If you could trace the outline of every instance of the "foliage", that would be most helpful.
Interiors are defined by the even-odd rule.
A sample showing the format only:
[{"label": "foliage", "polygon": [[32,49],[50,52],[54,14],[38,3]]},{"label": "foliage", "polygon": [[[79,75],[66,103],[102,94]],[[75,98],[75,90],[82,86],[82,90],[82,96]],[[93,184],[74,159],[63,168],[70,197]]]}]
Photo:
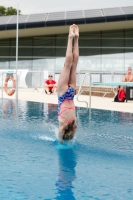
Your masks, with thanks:
[{"label": "foliage", "polygon": [[[0,6],[0,16],[4,16],[13,15],[17,15],[17,9],[16,9],[12,7],[7,7],[7,8],[3,6]],[[20,9],[19,11],[19,15],[21,13]]]}]

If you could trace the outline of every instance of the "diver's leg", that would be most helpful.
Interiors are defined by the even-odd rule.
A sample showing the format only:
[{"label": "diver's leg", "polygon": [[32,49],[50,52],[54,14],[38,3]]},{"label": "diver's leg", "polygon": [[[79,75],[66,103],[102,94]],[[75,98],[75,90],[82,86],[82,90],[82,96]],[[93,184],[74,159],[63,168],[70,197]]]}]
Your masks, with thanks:
[{"label": "diver's leg", "polygon": [[68,43],[66,53],[66,57],[64,66],[59,78],[58,82],[57,89],[58,96],[60,96],[64,93],[65,93],[68,87],[68,83],[71,69],[73,60],[72,45],[73,39],[75,35],[74,33],[74,29],[73,25],[71,26],[70,26],[69,30]]},{"label": "diver's leg", "polygon": [[74,25],[75,29],[75,33],[74,44],[73,57],[73,61],[70,73],[69,82],[69,84],[74,90],[76,86],[76,73],[77,65],[79,57],[79,48],[78,43],[79,33],[79,29],[77,25]]}]

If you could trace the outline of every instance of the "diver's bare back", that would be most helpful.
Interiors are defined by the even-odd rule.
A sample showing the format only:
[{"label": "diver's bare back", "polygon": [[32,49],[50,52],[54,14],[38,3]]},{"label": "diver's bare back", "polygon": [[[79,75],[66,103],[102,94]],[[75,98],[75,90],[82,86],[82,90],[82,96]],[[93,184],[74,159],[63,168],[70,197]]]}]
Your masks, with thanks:
[{"label": "diver's bare back", "polygon": [[[73,109],[68,109],[64,111],[62,115],[63,115],[68,119],[71,121],[75,118],[75,110]],[[62,102],[61,108],[60,111],[61,112],[65,109],[62,107],[74,107],[74,102],[72,101],[66,101]],[[60,117],[59,115],[58,117]]]}]

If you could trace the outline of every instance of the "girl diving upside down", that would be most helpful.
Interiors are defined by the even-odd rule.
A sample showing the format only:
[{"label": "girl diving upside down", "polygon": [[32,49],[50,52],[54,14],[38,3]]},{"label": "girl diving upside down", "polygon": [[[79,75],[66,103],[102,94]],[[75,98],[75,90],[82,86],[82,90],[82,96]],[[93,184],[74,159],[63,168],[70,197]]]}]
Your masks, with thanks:
[{"label": "girl diving upside down", "polygon": [[[68,42],[66,53],[66,58],[65,62],[64,67],[60,75],[57,88],[58,98],[58,113],[59,127],[58,138],[60,143],[63,143],[64,140],[69,140],[73,138],[76,131],[77,126],[76,123],[75,108],[73,100],[74,98],[74,92],[76,85],[76,71],[79,55],[78,39],[79,37],[79,29],[77,25],[73,24],[74,25],[71,25],[69,29]],[[74,42],[74,47],[73,45]]]}]

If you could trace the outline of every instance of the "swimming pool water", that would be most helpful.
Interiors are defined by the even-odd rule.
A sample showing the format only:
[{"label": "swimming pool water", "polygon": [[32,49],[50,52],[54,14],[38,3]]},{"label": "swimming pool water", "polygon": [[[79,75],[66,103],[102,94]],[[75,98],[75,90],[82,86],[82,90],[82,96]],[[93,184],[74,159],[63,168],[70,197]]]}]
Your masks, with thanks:
[{"label": "swimming pool water", "polygon": [[0,102],[0,200],[6,199],[11,200],[32,200],[41,199],[49,200],[53,199],[58,200],[133,200],[133,114],[112,111],[108,111],[93,109],[89,110],[85,108],[77,108],[77,121],[78,127],[75,139],[71,142],[62,145],[58,144],[57,137],[58,128],[57,113],[57,107],[56,105],[22,101],[18,101],[18,107],[15,101],[6,99]]}]

